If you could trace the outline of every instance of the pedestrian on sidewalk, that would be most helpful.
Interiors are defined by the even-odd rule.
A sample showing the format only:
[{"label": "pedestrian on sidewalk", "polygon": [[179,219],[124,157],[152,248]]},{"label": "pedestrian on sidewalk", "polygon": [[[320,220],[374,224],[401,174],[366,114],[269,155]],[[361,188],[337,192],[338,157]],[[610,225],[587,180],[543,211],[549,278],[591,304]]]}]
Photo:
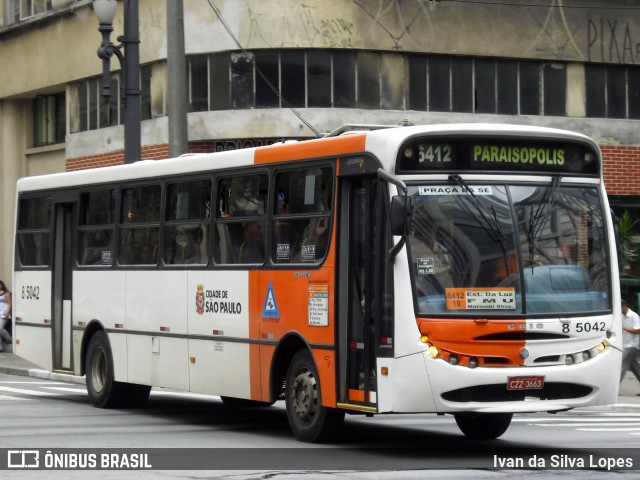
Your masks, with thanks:
[{"label": "pedestrian on sidewalk", "polygon": [[628,307],[626,300],[622,300],[621,304],[622,320],[622,325],[623,349],[622,356],[621,377],[620,381],[624,380],[625,372],[630,369],[640,383],[640,316]]},{"label": "pedestrian on sidewalk", "polygon": [[0,279],[0,346],[0,352],[4,351],[4,343],[10,344],[12,341],[12,337],[5,327],[8,325],[11,329],[12,298],[11,293],[6,287],[5,283]]}]

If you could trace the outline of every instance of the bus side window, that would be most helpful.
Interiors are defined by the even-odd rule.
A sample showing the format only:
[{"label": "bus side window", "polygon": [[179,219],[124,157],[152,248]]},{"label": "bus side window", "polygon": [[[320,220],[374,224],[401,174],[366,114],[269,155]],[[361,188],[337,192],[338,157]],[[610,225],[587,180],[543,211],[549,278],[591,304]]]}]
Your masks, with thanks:
[{"label": "bus side window", "polygon": [[268,177],[266,173],[248,175],[239,174],[231,177],[222,178],[218,184],[218,193],[214,249],[214,261],[219,264],[263,264],[265,259],[266,227],[265,217],[266,213],[265,206],[267,202],[268,188]]},{"label": "bus side window", "polygon": [[17,235],[18,256],[22,265],[35,266],[48,266],[50,262],[50,253],[49,249],[52,205],[50,197],[20,199]]},{"label": "bus side window", "polygon": [[122,205],[120,219],[121,228],[120,233],[119,263],[124,264],[153,265],[157,264],[159,256],[159,231],[161,195],[161,190],[159,185],[138,186],[122,190]]},{"label": "bus side window", "polygon": [[331,168],[323,167],[321,168],[305,168],[279,172],[276,178],[276,197],[274,201],[274,222],[273,227],[274,237],[271,254],[274,263],[313,263],[322,261],[328,249],[332,213],[333,173]]}]

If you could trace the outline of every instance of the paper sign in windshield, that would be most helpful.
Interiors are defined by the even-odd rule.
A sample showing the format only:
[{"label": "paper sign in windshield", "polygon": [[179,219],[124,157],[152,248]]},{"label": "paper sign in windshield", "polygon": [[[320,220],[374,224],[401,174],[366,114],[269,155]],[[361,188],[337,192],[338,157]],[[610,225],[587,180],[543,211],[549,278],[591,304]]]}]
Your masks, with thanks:
[{"label": "paper sign in windshield", "polygon": [[446,297],[447,310],[511,310],[516,308],[515,288],[493,287],[495,288],[449,288],[445,289]]}]

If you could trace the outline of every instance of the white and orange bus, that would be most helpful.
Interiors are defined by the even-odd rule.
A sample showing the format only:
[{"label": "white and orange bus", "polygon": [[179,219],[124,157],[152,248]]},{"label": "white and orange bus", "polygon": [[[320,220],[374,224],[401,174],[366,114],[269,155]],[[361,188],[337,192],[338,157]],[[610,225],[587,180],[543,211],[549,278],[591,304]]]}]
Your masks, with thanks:
[{"label": "white and orange bus", "polygon": [[474,438],[496,438],[506,431],[514,413],[558,410],[616,402],[620,363],[620,300],[614,229],[603,184],[601,156],[597,143],[582,135],[554,129],[484,124],[390,127],[332,135],[321,139],[20,179],[17,186],[14,292],[15,353],[46,369],[86,376],[88,394],[96,407],[140,406],[146,401],[153,386],[219,396],[230,404],[271,404],[284,397],[291,431],[302,441],[327,440],[348,413],[438,412],[452,414],[463,433]]}]

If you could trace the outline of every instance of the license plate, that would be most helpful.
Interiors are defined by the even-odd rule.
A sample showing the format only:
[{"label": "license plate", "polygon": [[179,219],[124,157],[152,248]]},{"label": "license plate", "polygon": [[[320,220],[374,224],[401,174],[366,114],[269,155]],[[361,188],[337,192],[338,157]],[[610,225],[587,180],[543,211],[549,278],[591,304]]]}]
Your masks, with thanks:
[{"label": "license plate", "polygon": [[508,377],[507,388],[509,390],[519,390],[542,389],[544,386],[544,376],[523,376],[519,377]]}]

